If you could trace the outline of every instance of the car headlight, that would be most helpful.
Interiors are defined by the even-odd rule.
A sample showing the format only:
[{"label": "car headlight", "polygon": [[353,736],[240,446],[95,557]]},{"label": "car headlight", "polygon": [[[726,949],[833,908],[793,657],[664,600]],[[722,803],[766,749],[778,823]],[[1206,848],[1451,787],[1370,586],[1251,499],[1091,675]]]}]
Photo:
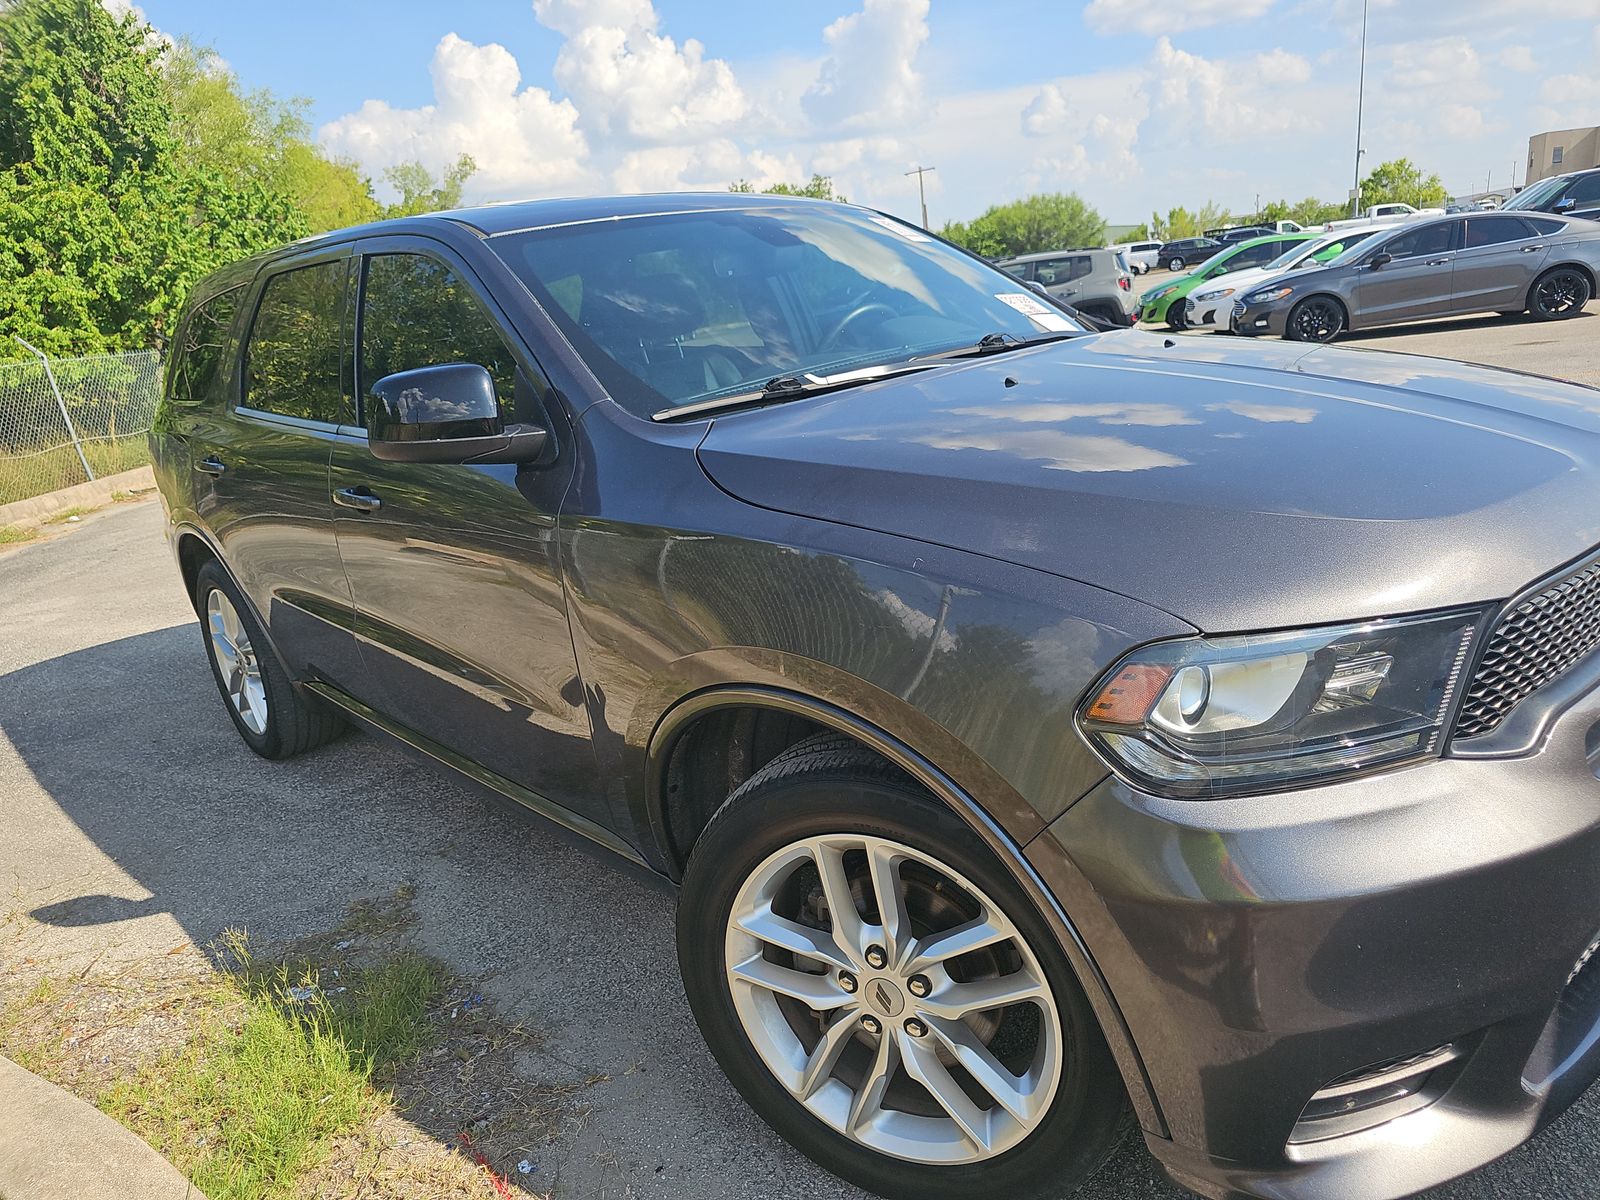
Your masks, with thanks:
[{"label": "car headlight", "polygon": [[1152,303],[1170,294],[1177,289],[1178,284],[1169,284],[1145,294],[1141,299],[1141,304],[1147,304]]},{"label": "car headlight", "polygon": [[1438,754],[1472,642],[1482,625],[1486,610],[1476,609],[1271,634],[1188,638],[1152,644],[1125,656],[1092,687],[1079,711],[1080,728],[1110,764],[1148,790],[1175,796],[1209,798],[1303,784]]},{"label": "car headlight", "polygon": [[1195,299],[1200,302],[1205,302],[1212,301],[1232,295],[1235,289],[1231,287],[1212,290],[1198,295]]},{"label": "car headlight", "polygon": [[1289,286],[1279,286],[1261,290],[1251,294],[1246,298],[1248,303],[1257,304],[1274,302],[1289,297],[1293,292],[1293,288]]}]

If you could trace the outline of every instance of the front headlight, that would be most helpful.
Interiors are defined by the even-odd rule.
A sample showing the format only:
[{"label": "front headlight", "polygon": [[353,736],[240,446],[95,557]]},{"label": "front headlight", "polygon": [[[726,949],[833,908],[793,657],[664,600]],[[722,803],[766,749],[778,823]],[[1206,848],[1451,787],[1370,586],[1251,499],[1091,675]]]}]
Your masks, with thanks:
[{"label": "front headlight", "polygon": [[1309,783],[1439,753],[1467,654],[1486,614],[1478,609],[1281,633],[1186,639],[1156,643],[1126,655],[1091,689],[1078,715],[1087,738],[1115,767],[1149,790],[1174,796],[1209,798]]},{"label": "front headlight", "polygon": [[1255,292],[1246,298],[1248,303],[1256,304],[1269,303],[1286,298],[1293,293],[1293,288],[1289,286],[1279,286]]},{"label": "front headlight", "polygon": [[1229,287],[1209,291],[1196,296],[1196,300],[1200,302],[1208,302],[1223,298],[1233,294],[1235,288]]},{"label": "front headlight", "polygon": [[1152,303],[1170,294],[1177,289],[1178,284],[1169,284],[1153,290],[1145,294],[1141,299],[1141,304],[1147,304]]}]

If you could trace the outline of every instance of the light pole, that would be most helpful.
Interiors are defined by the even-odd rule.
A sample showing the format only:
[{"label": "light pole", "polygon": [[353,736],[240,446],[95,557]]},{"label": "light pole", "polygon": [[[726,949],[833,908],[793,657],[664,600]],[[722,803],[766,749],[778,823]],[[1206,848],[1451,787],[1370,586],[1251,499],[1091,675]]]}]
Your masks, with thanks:
[{"label": "light pole", "polygon": [[919,196],[921,211],[921,224],[924,229],[928,229],[928,213],[926,203],[924,185],[924,174],[937,169],[933,167],[924,167],[920,165],[913,170],[906,172],[906,176],[916,175],[918,179]]},{"label": "light pole", "polygon": [[1358,103],[1354,176],[1351,199],[1351,217],[1358,216],[1360,200],[1360,169],[1363,150],[1361,145],[1364,98],[1364,74],[1367,34],[1368,0],[1363,0],[1360,52],[1360,64],[1358,80]]}]

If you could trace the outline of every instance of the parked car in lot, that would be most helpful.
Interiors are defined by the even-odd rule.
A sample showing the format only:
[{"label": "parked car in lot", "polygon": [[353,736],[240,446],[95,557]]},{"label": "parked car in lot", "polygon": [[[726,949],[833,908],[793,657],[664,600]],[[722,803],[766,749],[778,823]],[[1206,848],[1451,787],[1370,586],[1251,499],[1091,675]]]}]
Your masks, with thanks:
[{"label": "parked car in lot", "polygon": [[1308,235],[1302,240],[1285,241],[1283,252],[1263,266],[1234,271],[1192,290],[1185,301],[1184,326],[1230,332],[1230,316],[1236,299],[1255,289],[1261,282],[1291,271],[1309,269],[1332,260],[1362,240],[1393,227],[1386,225],[1355,227],[1330,233]]},{"label": "parked car in lot", "polygon": [[1157,256],[1161,246],[1161,242],[1149,241],[1117,243],[1108,248],[1121,253],[1130,271],[1136,274],[1145,274],[1157,265]]},{"label": "parked car in lot", "polygon": [[1228,274],[1261,266],[1277,257],[1288,244],[1314,240],[1318,235],[1306,234],[1270,235],[1222,247],[1190,272],[1176,279],[1166,280],[1147,290],[1139,299],[1134,315],[1135,320],[1182,329],[1186,324],[1186,297],[1200,285]]},{"label": "parked car in lot", "polygon": [[1130,273],[1120,253],[1113,249],[1079,249],[1070,251],[1044,252],[997,260],[995,265],[1019,279],[1029,283],[1087,315],[1112,325],[1127,326],[1132,324],[1134,304]]},{"label": "parked car in lot", "polygon": [[1224,245],[1213,238],[1197,237],[1173,240],[1162,244],[1157,253],[1157,262],[1161,268],[1172,271],[1182,271],[1188,266],[1208,258]]},{"label": "parked car in lot", "polygon": [[[526,202],[388,221],[309,239],[222,270],[199,284],[178,326],[151,444],[169,535],[226,714],[250,750],[279,760],[326,742],[353,720],[679,884],[677,949],[690,1005],[716,1059],[757,1112],[804,1153],[859,1186],[893,1197],[1062,1197],[1091,1174],[1132,1124],[1176,1181],[1211,1196],[1388,1198],[1425,1189],[1504,1154],[1562,1111],[1600,1071],[1600,813],[1589,756],[1600,714],[1600,430],[1591,389],[1430,359],[1086,330],[1008,275],[890,216],[817,200],[721,193]],[[653,1001],[649,988],[594,1000],[597,1027]],[[197,806],[229,768],[211,761],[195,774]],[[604,954],[615,931],[595,928],[573,938]]]},{"label": "parked car in lot", "polygon": [[1236,302],[1230,321],[1235,331],[1247,335],[1270,333],[1307,341],[1330,341],[1345,330],[1478,312],[1527,313],[1542,321],[1576,316],[1594,295],[1600,268],[1600,224],[1560,217],[1500,212],[1426,219],[1408,223],[1388,237],[1369,239],[1316,270],[1266,281]]},{"label": "parked car in lot", "polygon": [[1394,202],[1377,204],[1368,207],[1360,216],[1328,222],[1323,227],[1326,231],[1363,224],[1377,222],[1403,223],[1427,216],[1444,215],[1443,207],[1417,208],[1407,203]]},{"label": "parked car in lot", "polygon": [[1525,188],[1501,207],[1500,211],[1541,212],[1600,221],[1600,168],[1574,172],[1537,181]]}]

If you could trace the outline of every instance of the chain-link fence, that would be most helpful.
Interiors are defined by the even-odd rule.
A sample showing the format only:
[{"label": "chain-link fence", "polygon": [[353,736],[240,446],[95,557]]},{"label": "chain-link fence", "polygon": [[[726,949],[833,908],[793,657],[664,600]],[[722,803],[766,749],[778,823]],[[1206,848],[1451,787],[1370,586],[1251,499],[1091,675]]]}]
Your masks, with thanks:
[{"label": "chain-link fence", "polygon": [[128,353],[0,364],[0,505],[134,468],[148,461],[146,439],[160,391],[160,358],[154,350]]}]

